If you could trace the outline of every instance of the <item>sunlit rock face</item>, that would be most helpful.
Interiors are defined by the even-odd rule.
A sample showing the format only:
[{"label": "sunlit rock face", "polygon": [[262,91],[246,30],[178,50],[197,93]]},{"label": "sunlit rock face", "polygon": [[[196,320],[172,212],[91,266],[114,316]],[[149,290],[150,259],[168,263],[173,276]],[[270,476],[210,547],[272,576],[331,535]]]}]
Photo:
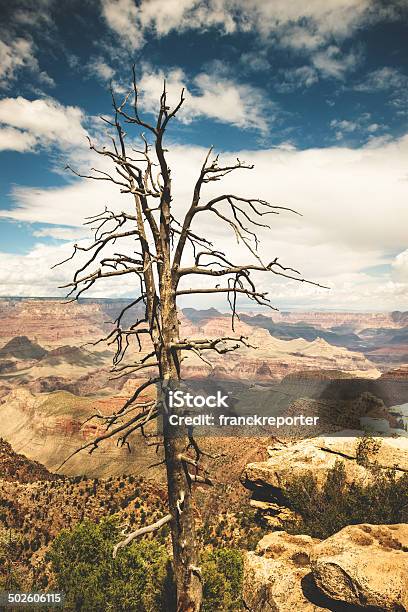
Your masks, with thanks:
[{"label": "sunlit rock face", "polygon": [[243,597],[246,607],[253,612],[262,612],[269,609],[278,612],[291,612],[295,610],[314,612],[321,610],[376,610],[386,612],[404,611],[408,609],[407,577],[408,573],[408,524],[382,525],[361,524],[347,526],[322,542],[305,535],[292,535],[282,531],[276,531],[265,536],[258,544],[254,552],[244,552],[244,572]]}]

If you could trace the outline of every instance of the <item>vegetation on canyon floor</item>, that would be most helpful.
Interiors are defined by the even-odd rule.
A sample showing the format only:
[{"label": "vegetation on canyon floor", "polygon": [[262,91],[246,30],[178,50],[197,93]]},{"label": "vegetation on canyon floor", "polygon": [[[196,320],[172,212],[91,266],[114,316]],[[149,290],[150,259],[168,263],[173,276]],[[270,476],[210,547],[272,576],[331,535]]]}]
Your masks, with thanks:
[{"label": "vegetation on canyon floor", "polygon": [[[169,612],[175,608],[175,592],[169,548],[169,532],[167,527],[156,539],[146,538],[134,542],[113,559],[112,551],[121,531],[120,518],[116,514],[97,523],[87,519],[78,523],[71,529],[63,529],[52,543],[45,557],[48,568],[48,587],[65,593],[64,609],[91,612],[102,610],[120,612]],[[241,609],[243,570],[242,552],[231,548],[214,548],[206,546],[201,555],[203,586],[203,599],[202,612],[212,612],[216,610],[235,612]],[[16,546],[19,537],[17,531],[3,530],[0,540],[0,557],[4,570],[0,583],[0,588],[21,589],[24,578],[20,570],[15,570]],[[41,581],[29,587],[34,590],[42,590],[45,586]]]}]

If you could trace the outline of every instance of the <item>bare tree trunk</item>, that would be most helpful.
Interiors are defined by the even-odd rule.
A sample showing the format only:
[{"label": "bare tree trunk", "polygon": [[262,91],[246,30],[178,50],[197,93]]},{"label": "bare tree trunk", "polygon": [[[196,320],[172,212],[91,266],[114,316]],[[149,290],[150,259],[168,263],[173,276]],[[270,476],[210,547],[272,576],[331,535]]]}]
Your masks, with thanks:
[{"label": "bare tree trunk", "polygon": [[195,534],[193,507],[190,488],[182,462],[179,458],[186,446],[186,436],[182,432],[164,431],[164,441],[167,475],[169,508],[172,516],[171,524],[171,530],[173,550],[173,560],[174,574],[177,592],[177,612],[196,612],[200,610],[202,595],[202,588]]},{"label": "bare tree trunk", "polygon": [[[192,501],[191,483],[188,477],[188,471],[182,459],[189,442],[185,427],[170,426],[164,417],[163,424],[164,448],[167,477],[169,511],[173,517],[170,523],[173,551],[173,565],[177,596],[177,612],[199,612],[202,599],[202,585],[199,564],[199,554],[196,540],[194,512]],[[160,290],[162,326],[161,351],[159,360],[162,380],[168,388],[180,386],[180,366],[178,352],[172,346],[179,341],[179,326],[176,302],[175,286],[170,264],[170,241],[166,239],[163,246],[163,272]]]}]

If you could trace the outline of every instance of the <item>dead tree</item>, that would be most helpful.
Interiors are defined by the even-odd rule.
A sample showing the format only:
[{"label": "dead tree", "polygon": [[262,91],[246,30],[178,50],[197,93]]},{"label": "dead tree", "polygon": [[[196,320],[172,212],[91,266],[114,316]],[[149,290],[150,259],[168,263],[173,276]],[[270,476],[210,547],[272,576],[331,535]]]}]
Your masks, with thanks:
[{"label": "dead tree", "polygon": [[[116,345],[113,368],[119,375],[153,369],[156,373],[140,385],[120,410],[110,416],[94,415],[106,422],[106,432],[76,451],[87,449],[91,453],[106,439],[116,437],[120,445],[129,445],[129,436],[138,429],[147,437],[145,426],[166,411],[165,389],[181,379],[180,365],[184,355],[191,351],[207,362],[208,352],[226,353],[249,343],[246,337],[186,338],[180,336],[177,304],[178,296],[192,294],[225,294],[232,309],[232,330],[237,316],[237,298],[244,296],[259,305],[272,307],[266,293],[258,289],[253,279],[252,272],[266,272],[307,283],[296,270],[284,266],[276,259],[264,264],[258,254],[257,228],[269,227],[263,221],[267,215],[274,215],[287,208],[273,205],[259,198],[246,198],[229,192],[207,200],[204,196],[204,186],[211,182],[216,182],[235,171],[249,170],[254,167],[238,159],[233,163],[221,164],[211,148],[207,153],[192,191],[192,198],[182,221],[177,220],[172,211],[172,180],[163,140],[167,127],[183,105],[184,91],[174,109],[169,108],[165,84],[161,96],[155,123],[148,123],[139,113],[137,84],[133,68],[133,86],[120,105],[112,92],[114,119],[103,118],[113,132],[110,148],[101,148],[89,141],[90,149],[112,163],[113,174],[97,169],[87,176],[73,171],[79,176],[115,184],[123,194],[131,194],[133,211],[119,212],[106,209],[86,222],[94,227],[94,239],[88,247],[75,245],[71,258],[80,252],[85,259],[68,286],[70,299],[75,300],[102,279],[126,275],[135,279],[139,294],[120,313],[105,340]],[[170,522],[173,550],[173,563],[177,594],[177,611],[199,611],[202,597],[202,583],[195,535],[192,493],[195,484],[210,484],[210,480],[201,469],[202,452],[191,432],[181,427],[171,427],[164,421],[162,436],[168,488],[168,513],[149,528],[145,527],[129,535],[115,547],[114,553],[136,537]],[[235,263],[195,229],[194,222],[204,214],[213,216],[215,222],[224,224],[244,247],[253,261],[244,265]],[[143,338],[149,339],[151,349],[138,361],[127,363],[123,361],[133,338],[141,350]],[[215,277],[217,286],[180,288],[181,278]],[[143,143],[140,150],[133,149],[124,128],[125,124],[138,130]],[[143,315],[127,328],[123,323],[125,312],[143,305]],[[160,385],[155,401],[143,401],[143,394],[150,386]],[[137,244],[137,252],[119,248],[130,236]],[[142,131],[150,135],[150,143]]]}]

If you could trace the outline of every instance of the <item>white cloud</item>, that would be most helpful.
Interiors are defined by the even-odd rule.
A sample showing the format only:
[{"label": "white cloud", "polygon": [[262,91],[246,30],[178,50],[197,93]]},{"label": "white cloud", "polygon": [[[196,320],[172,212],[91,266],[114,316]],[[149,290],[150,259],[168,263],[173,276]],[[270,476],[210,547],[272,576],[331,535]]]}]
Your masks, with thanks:
[{"label": "white cloud", "polygon": [[36,137],[32,134],[10,127],[0,127],[0,150],[11,150],[21,152],[32,151],[37,143]]},{"label": "white cloud", "polygon": [[21,255],[5,253],[0,253],[0,289],[1,295],[9,296],[14,295],[41,296],[54,295],[64,295],[63,290],[58,290],[58,286],[70,281],[66,271],[61,268],[51,269],[52,264],[68,256],[69,252],[67,247],[58,248],[39,244],[32,249],[27,255]]},{"label": "white cloud", "polygon": [[300,67],[283,71],[281,80],[278,83],[276,87],[279,92],[286,93],[291,92],[302,87],[310,87],[318,81],[318,74],[316,69],[310,66],[305,65]]},{"label": "white cloud", "polygon": [[133,0],[101,0],[102,8],[102,13],[108,25],[118,36],[121,41],[128,47],[133,50],[140,48],[143,44],[143,33],[139,21],[139,10],[136,6]]},{"label": "white cloud", "polygon": [[385,66],[369,73],[362,82],[358,83],[355,87],[355,90],[363,92],[372,92],[404,88],[408,87],[408,77],[395,68]]},{"label": "white cloud", "polygon": [[104,209],[105,204],[116,203],[123,206],[124,198],[119,195],[115,186],[103,181],[76,181],[62,188],[34,189],[22,187],[13,187],[12,196],[18,206],[12,211],[0,211],[0,217],[11,217],[21,221],[47,223],[58,225],[79,226],[83,223],[84,217],[94,215]]},{"label": "white cloud", "polygon": [[11,148],[18,151],[31,150],[40,145],[46,146],[55,145],[64,148],[85,145],[86,132],[82,125],[85,116],[80,108],[71,106],[64,106],[52,98],[38,99],[31,101],[22,97],[0,99],[0,148]]},{"label": "white cloud", "polygon": [[348,72],[353,71],[359,63],[362,55],[354,50],[344,54],[339,47],[335,45],[330,45],[327,47],[311,51],[310,57],[311,65],[306,65],[281,71],[282,78],[278,81],[276,88],[279,92],[286,93],[291,92],[297,89],[310,87],[323,78],[333,78],[343,80]]},{"label": "white cloud", "polygon": [[182,88],[186,89],[186,101],[177,117],[182,121],[189,122],[195,117],[207,117],[242,128],[256,128],[263,132],[267,131],[268,123],[266,116],[273,118],[270,107],[266,113],[266,104],[262,92],[257,88],[241,83],[237,83],[217,73],[212,74],[200,73],[189,83],[186,76],[181,69],[175,69],[167,74],[161,71],[153,71],[145,70],[140,80],[141,101],[146,110],[155,111],[163,89],[164,78],[166,81],[166,87],[169,93],[170,104],[174,105],[178,102]]},{"label": "white cloud", "polygon": [[42,229],[33,231],[33,236],[38,237],[49,237],[54,239],[67,241],[72,240],[76,240],[85,237],[89,235],[89,231],[84,228],[74,227],[66,227],[50,226]]},{"label": "white cloud", "polygon": [[26,38],[20,37],[10,41],[0,39],[0,88],[7,88],[16,78],[18,71],[25,68],[31,71],[39,80],[42,84],[51,87],[55,84],[52,78],[46,72],[41,71],[35,54],[35,50],[32,41]]},{"label": "white cloud", "polygon": [[397,255],[392,263],[393,272],[396,279],[403,282],[408,286],[408,248]]},{"label": "white cloud", "polygon": [[55,0],[26,0],[22,2],[17,2],[12,16],[12,22],[28,27],[44,30],[45,27],[52,27],[52,20],[50,12],[52,6],[55,2]]},{"label": "white cloud", "polygon": [[[234,80],[228,77],[227,71],[221,62],[213,62],[212,70],[205,73],[200,73],[190,80],[181,68],[173,68],[167,71],[152,68],[147,64],[143,64],[138,78],[139,96],[139,102],[144,109],[156,114],[165,81],[170,105],[175,106],[179,102],[182,89],[184,88],[186,100],[177,115],[177,119],[185,123],[189,123],[195,118],[204,117],[243,128],[255,128],[265,133],[274,117],[274,109],[271,101],[267,102],[263,91],[258,88]],[[102,81],[110,81],[116,72],[99,57],[88,64],[88,69],[98,76]],[[122,83],[112,80],[113,88],[117,96],[123,96],[129,92],[129,88]]]},{"label": "white cloud", "polygon": [[[211,0],[206,3],[195,0],[169,0],[165,4],[159,0],[143,0],[140,9],[140,21],[143,27],[151,27],[160,35],[168,34],[172,29],[200,29],[215,26],[221,27],[227,33],[238,29],[248,30],[254,27],[264,35],[276,32],[286,26],[291,29],[283,34],[288,46],[299,45],[299,39],[302,46],[319,46],[322,36],[333,35],[346,36],[361,20],[372,3],[368,0],[333,0],[329,3],[319,0],[309,0],[309,2],[288,2],[284,0],[275,0],[269,3],[262,0]],[[293,40],[289,39],[290,33],[294,33]],[[305,28],[305,22],[309,27]]]},{"label": "white cloud", "polygon": [[298,25],[287,24],[283,31],[282,35],[280,37],[280,42],[283,46],[295,49],[301,51],[312,51],[324,45],[325,41],[325,37],[316,28],[308,29],[307,27]]},{"label": "white cloud", "polygon": [[370,94],[370,93],[383,92],[388,96],[389,103],[393,108],[394,114],[405,117],[407,115],[408,97],[408,75],[401,72],[393,67],[385,66],[369,73],[364,80],[356,84],[353,88],[357,91]]},{"label": "white cloud", "polygon": [[384,130],[385,126],[381,124],[371,122],[371,113],[364,113],[352,120],[340,119],[333,119],[329,125],[335,132],[336,139],[341,140],[346,136],[353,134],[360,138],[368,135],[368,143],[372,146],[379,146],[390,140],[389,136],[385,135],[379,136],[374,135],[379,131]]},{"label": "white cloud", "polygon": [[330,127],[337,129],[339,129],[345,132],[351,132],[355,131],[358,127],[358,123],[354,121],[343,120],[339,120],[335,119],[330,122]]},{"label": "white cloud", "polygon": [[250,70],[255,72],[268,70],[270,68],[270,64],[266,56],[266,49],[264,48],[263,50],[259,49],[255,51],[251,51],[243,53],[240,58],[240,62],[245,70],[249,69]]},{"label": "white cloud", "polygon": [[[136,6],[135,0],[102,0],[102,9],[106,22],[124,44],[133,50],[141,47],[144,42],[144,33],[148,31],[163,37],[172,31],[203,30],[215,27],[226,33],[237,31],[256,31],[265,39],[278,39],[280,44],[294,49],[311,51],[321,47],[334,37],[338,40],[350,37],[359,26],[378,17],[374,0],[311,0],[307,2],[280,0],[269,2],[262,0],[209,0],[205,3],[199,0],[143,0]],[[381,13],[381,16],[391,18],[391,14]]]},{"label": "white cloud", "polygon": [[[205,2],[198,0],[139,0],[101,0],[103,14],[108,25],[116,35],[118,43],[132,53],[142,48],[149,36],[163,37],[174,31],[178,32],[193,31],[203,32],[216,28],[224,34],[239,32],[256,32],[259,45],[257,50],[243,55],[242,64],[253,70],[268,70],[269,64],[264,52],[270,45],[283,47],[300,56],[304,62],[310,61],[309,65],[287,72],[287,82],[277,86],[280,92],[294,91],[298,82],[300,87],[309,87],[319,79],[329,78],[342,79],[359,65],[362,54],[361,50],[342,51],[342,43],[352,37],[356,31],[382,19],[397,19],[398,11],[379,10],[376,0],[311,0],[307,2],[280,0],[269,2],[262,0],[209,0]],[[114,47],[108,52],[117,57],[118,48]]]},{"label": "white cloud", "polygon": [[110,66],[100,57],[95,57],[88,63],[87,67],[91,75],[95,76],[103,81],[110,81],[113,77],[116,71]]},{"label": "white cloud", "polygon": [[33,54],[32,43],[25,39],[19,38],[8,44],[0,39],[0,85],[4,85],[15,78],[16,72],[23,67],[31,67],[35,66],[35,59]]},{"label": "white cloud", "polygon": [[[261,276],[261,287],[270,291],[273,302],[281,306],[300,305],[312,307],[394,309],[404,309],[408,293],[406,228],[408,224],[408,184],[406,166],[408,151],[408,135],[399,140],[360,148],[332,147],[299,151],[288,147],[270,150],[233,152],[224,159],[238,158],[255,163],[255,170],[238,172],[226,178],[223,183],[205,186],[204,199],[222,191],[264,198],[276,204],[289,206],[302,212],[303,218],[287,213],[270,217],[271,231],[260,230],[265,260],[278,256],[284,264],[300,269],[305,276],[329,285],[333,289],[326,291],[302,284],[277,282],[276,278],[265,274]],[[14,190],[15,208],[1,213],[18,221],[35,221],[57,225],[78,226],[85,216],[95,214],[108,205],[118,211],[133,205],[130,195],[122,195],[111,185],[97,182],[78,180],[64,188],[42,189],[18,188]],[[192,186],[206,151],[199,147],[169,145],[174,191],[174,213],[179,220],[191,197]],[[0,272],[0,294],[27,293],[30,283],[27,270],[32,270],[33,280],[30,295],[41,293],[34,275],[35,265],[31,262],[37,257],[37,265],[46,267],[62,258],[59,250],[39,251],[37,246],[33,255],[19,256],[12,277],[7,269]],[[194,229],[208,238],[238,262],[248,259],[223,225],[208,214],[201,217]],[[107,284],[97,295],[125,295],[131,288]],[[391,264],[394,273],[379,277],[364,271],[383,264]],[[55,293],[55,279],[41,270],[41,279],[48,292]],[[16,268],[25,278],[24,292],[17,281]],[[194,305],[207,303],[194,296]],[[390,253],[401,253],[395,260]],[[42,260],[38,259],[40,253],[47,253]],[[8,255],[1,260],[7,262]]]},{"label": "white cloud", "polygon": [[358,53],[351,51],[346,54],[342,53],[338,46],[332,45],[323,50],[315,53],[312,58],[312,62],[315,68],[324,76],[342,79],[348,71],[355,69],[359,62],[360,58]]},{"label": "white cloud", "polygon": [[[78,262],[68,262],[62,266],[52,268],[53,265],[67,258],[72,253],[73,245],[69,243],[65,243],[60,246],[51,246],[43,244],[38,244],[26,255],[11,254],[0,252],[0,295],[7,296],[66,296],[69,290],[60,286],[70,283]],[[91,294],[95,297],[104,297],[111,290],[116,297],[133,294],[137,291],[135,284],[128,283],[121,277],[121,282],[113,283],[102,282]]]}]

